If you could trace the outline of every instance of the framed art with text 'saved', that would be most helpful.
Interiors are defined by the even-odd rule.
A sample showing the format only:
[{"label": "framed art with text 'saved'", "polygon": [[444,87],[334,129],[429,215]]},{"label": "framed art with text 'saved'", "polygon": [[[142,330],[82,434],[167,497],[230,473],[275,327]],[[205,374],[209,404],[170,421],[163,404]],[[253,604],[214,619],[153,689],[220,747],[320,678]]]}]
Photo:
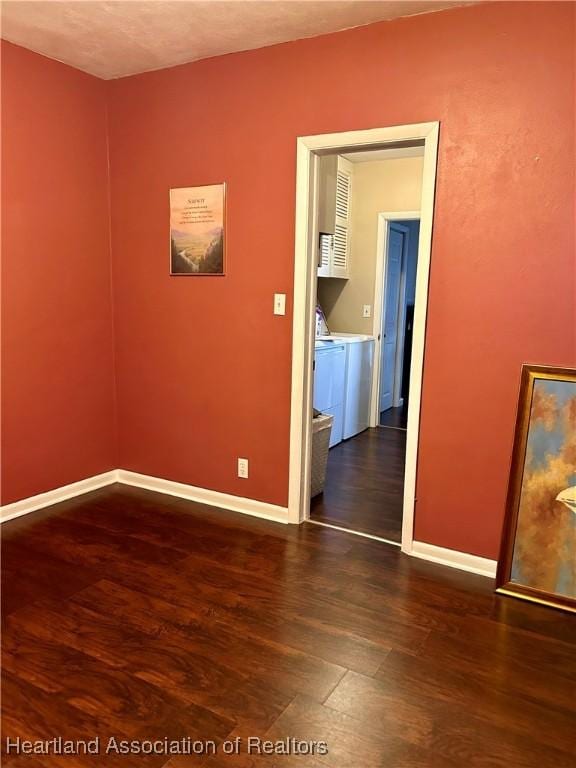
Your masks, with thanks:
[{"label": "framed art with text 'saved'", "polygon": [[503,538],[497,574],[497,592],[576,612],[576,370],[535,366],[523,366],[521,387]]},{"label": "framed art with text 'saved'", "polygon": [[225,216],[226,190],[225,183],[193,187],[176,188],[170,189],[170,232],[171,236],[170,255],[170,275],[225,275]]}]

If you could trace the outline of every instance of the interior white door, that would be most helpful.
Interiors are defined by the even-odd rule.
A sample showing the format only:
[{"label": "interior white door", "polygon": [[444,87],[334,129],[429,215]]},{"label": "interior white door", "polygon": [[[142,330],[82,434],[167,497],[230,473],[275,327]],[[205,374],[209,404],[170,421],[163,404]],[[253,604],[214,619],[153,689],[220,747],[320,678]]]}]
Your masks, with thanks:
[{"label": "interior white door", "polygon": [[391,222],[389,229],[384,298],[384,308],[381,338],[381,362],[379,408],[381,412],[393,407],[395,375],[395,370],[397,355],[398,333],[403,254],[404,254],[408,231],[406,227]]}]

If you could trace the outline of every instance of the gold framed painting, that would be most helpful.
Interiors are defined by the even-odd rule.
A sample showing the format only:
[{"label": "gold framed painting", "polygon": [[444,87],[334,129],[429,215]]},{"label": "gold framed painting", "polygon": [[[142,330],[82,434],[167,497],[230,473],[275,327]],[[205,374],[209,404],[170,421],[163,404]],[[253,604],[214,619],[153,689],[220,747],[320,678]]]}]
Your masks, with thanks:
[{"label": "gold framed painting", "polygon": [[170,274],[176,276],[225,276],[225,250],[226,187],[225,183],[170,189]]},{"label": "gold framed painting", "polygon": [[576,611],[576,370],[524,365],[522,373],[513,455],[501,549],[497,572],[496,592],[567,610]]}]

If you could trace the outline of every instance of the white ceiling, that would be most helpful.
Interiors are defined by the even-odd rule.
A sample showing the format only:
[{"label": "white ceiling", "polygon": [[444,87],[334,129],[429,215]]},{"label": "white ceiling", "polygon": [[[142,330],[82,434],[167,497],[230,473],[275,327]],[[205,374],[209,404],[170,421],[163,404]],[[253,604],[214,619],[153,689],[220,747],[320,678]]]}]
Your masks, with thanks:
[{"label": "white ceiling", "polygon": [[427,0],[200,0],[117,0],[110,2],[94,0],[57,1],[3,0],[2,4],[2,38],[105,79],[109,79],[171,66],[236,51],[253,49],[281,42],[313,36],[387,19],[444,9],[468,3]]}]

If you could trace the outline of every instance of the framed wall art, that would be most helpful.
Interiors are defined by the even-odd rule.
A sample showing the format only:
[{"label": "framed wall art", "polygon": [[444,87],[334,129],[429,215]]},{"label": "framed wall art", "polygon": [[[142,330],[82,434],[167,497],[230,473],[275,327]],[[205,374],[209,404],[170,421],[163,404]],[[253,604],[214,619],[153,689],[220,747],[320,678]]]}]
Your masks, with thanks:
[{"label": "framed wall art", "polygon": [[225,229],[226,185],[222,183],[210,185],[170,189],[170,275],[221,276],[225,274]]},{"label": "framed wall art", "polygon": [[521,385],[506,513],[496,584],[497,592],[576,612],[576,370],[524,365],[522,371]]}]

